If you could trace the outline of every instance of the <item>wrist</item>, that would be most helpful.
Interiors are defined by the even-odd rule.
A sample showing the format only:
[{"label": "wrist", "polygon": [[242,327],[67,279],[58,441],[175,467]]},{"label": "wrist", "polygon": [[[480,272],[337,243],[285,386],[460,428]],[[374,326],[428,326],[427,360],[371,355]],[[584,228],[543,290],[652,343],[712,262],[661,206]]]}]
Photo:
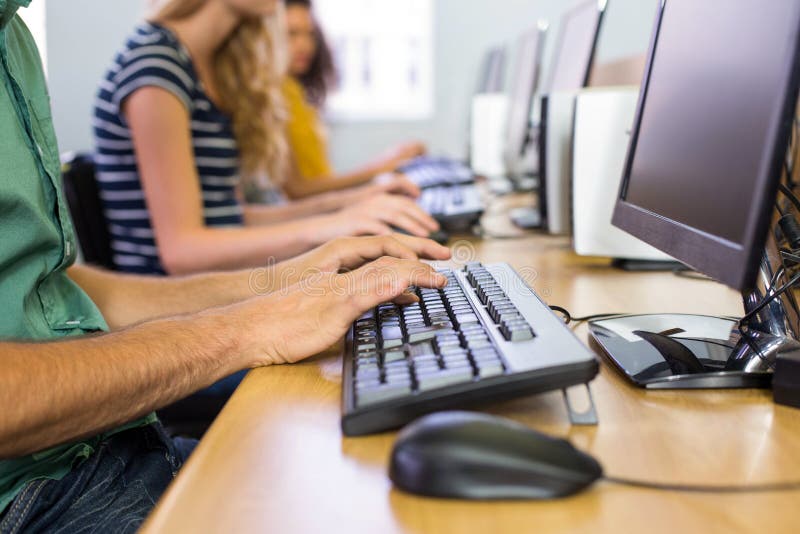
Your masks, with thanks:
[{"label": "wrist", "polygon": [[211,348],[214,357],[221,363],[224,370],[224,377],[244,369],[249,369],[265,364],[264,354],[268,352],[266,340],[270,340],[270,334],[259,328],[252,328],[249,323],[253,320],[253,314],[248,312],[248,300],[244,302],[228,306],[210,309],[191,318],[204,342],[204,346]]}]

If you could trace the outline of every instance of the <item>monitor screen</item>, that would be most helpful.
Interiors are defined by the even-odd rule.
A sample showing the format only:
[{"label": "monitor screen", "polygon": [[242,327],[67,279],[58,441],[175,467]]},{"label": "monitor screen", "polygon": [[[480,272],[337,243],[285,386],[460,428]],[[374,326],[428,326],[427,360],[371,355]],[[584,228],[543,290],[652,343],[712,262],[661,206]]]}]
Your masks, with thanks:
[{"label": "monitor screen", "polygon": [[764,244],[789,133],[785,120],[793,117],[797,93],[797,56],[800,3],[795,0],[665,0],[656,27],[620,196],[614,218],[616,224],[680,260],[732,286],[743,290],[753,283]]},{"label": "monitor screen", "polygon": [[589,0],[578,5],[566,14],[562,19],[548,85],[548,92],[564,92],[577,91],[587,85],[588,81],[602,17],[606,4],[605,0]]},{"label": "monitor screen", "polygon": [[496,47],[491,49],[487,52],[482,65],[477,91],[478,94],[493,93],[502,92],[504,86],[506,53],[504,48],[500,47]]},{"label": "monitor screen", "polygon": [[513,160],[520,157],[523,153],[531,124],[533,98],[537,88],[540,68],[540,59],[546,33],[546,25],[542,25],[525,33],[520,39],[518,47],[517,57],[508,115],[507,132],[507,158]]}]

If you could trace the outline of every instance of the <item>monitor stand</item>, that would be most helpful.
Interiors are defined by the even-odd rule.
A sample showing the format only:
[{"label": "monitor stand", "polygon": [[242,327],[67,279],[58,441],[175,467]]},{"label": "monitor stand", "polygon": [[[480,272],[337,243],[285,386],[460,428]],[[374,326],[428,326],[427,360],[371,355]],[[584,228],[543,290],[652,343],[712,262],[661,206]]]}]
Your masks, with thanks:
[{"label": "monitor stand", "polygon": [[544,228],[544,219],[539,209],[532,207],[523,207],[519,208],[516,208],[509,211],[509,217],[513,224],[518,227],[525,230],[542,229]]},{"label": "monitor stand", "polygon": [[685,265],[677,261],[661,260],[648,260],[619,258],[614,258],[611,263],[612,267],[626,271],[633,272],[654,272],[665,271],[688,270]]},{"label": "monitor stand", "polygon": [[[770,388],[775,360],[778,354],[789,353],[800,355],[800,344],[797,340],[800,322],[797,303],[792,292],[787,291],[757,313],[741,328],[737,319],[696,315],[672,314],[650,315],[624,315],[590,322],[591,341],[626,378],[638,386],[650,389],[759,388]],[[770,236],[759,274],[758,287],[743,296],[745,313],[755,310],[766,294],[770,294],[774,279],[783,279],[776,286],[784,284],[786,277],[774,277],[774,273],[784,269],[773,232]]]}]

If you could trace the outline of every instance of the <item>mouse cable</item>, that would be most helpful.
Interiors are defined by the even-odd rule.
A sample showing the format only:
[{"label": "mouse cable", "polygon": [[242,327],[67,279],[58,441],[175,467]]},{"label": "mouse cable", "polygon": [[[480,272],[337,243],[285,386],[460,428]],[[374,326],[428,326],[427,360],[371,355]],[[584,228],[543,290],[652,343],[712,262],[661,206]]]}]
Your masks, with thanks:
[{"label": "mouse cable", "polygon": [[621,316],[627,314],[617,313],[602,313],[579,317],[573,317],[567,309],[560,306],[550,305],[550,309],[562,315],[565,324],[569,324],[573,323],[576,325],[587,321],[591,321],[597,319],[601,319]]},{"label": "mouse cable", "polygon": [[739,493],[757,493],[800,490],[800,481],[781,482],[738,486],[734,485],[716,485],[668,483],[662,483],[611,476],[603,476],[602,479],[610,483],[627,486],[654,490],[701,493],[724,493],[728,494]]}]

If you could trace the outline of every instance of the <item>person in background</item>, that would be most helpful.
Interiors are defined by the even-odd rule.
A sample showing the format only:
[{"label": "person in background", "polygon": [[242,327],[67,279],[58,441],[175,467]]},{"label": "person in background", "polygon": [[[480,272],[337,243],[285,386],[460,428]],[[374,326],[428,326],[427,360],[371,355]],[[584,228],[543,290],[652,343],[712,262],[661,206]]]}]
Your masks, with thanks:
[{"label": "person in background", "polygon": [[331,89],[335,86],[337,78],[332,54],[322,31],[313,15],[311,0],[285,0],[288,37],[288,75],[282,87],[288,108],[287,137],[289,142],[290,160],[289,177],[283,188],[293,198],[301,198],[324,192],[349,188],[369,183],[378,176],[395,171],[404,163],[426,152],[424,145],[418,142],[407,142],[391,149],[371,162],[350,172],[339,174],[333,168],[328,158],[327,136],[320,116],[320,112]]},{"label": "person in background", "polygon": [[[415,258],[447,259],[449,251],[430,241],[406,236],[340,238],[294,259],[263,269],[176,278],[126,275],[74,264],[77,244],[60,182],[58,151],[43,70],[33,38],[16,12],[30,0],[0,0],[0,263],[0,445],[0,533],[37,532],[136,532],[197,442],[168,437],[152,412],[237,370],[298,361],[333,345],[359,316],[383,301],[410,302],[416,299],[405,292],[408,286],[443,287],[446,279]],[[221,23],[260,16],[272,2],[249,0],[205,0],[209,17]],[[270,454],[285,454],[291,451],[272,450]]]},{"label": "person in background", "polygon": [[419,193],[407,180],[390,180],[276,206],[243,205],[242,192],[248,184],[263,185],[281,178],[286,157],[282,100],[269,21],[275,18],[276,0],[236,0],[241,4],[261,7],[266,16],[215,18],[218,1],[190,0],[157,0],[154,17],[137,28],[112,63],[100,85],[95,104],[93,122],[97,176],[110,233],[114,261],[119,270],[143,274],[181,274],[264,265],[272,258],[279,260],[292,257],[339,236],[389,233],[394,226],[416,236],[428,236],[439,224],[408,198]]}]

